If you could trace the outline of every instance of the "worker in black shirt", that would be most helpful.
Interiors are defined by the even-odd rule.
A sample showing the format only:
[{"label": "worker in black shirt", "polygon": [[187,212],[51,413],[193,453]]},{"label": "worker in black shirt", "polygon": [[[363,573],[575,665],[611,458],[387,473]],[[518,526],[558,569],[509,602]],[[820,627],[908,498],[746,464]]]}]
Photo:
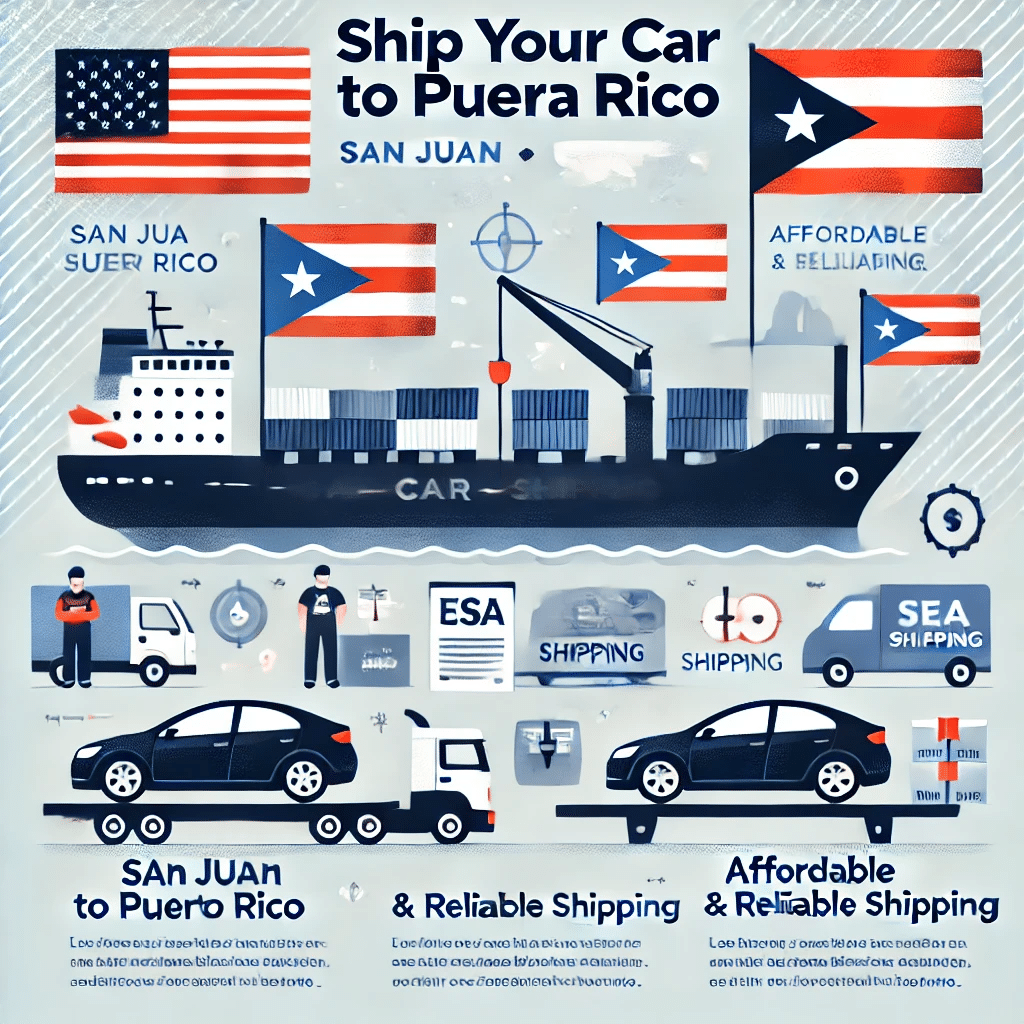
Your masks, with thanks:
[{"label": "worker in black shirt", "polygon": [[338,589],[329,586],[330,568],[322,563],[314,571],[314,585],[304,591],[298,600],[298,615],[300,628],[305,636],[304,687],[313,689],[317,677],[319,649],[322,643],[324,654],[324,670],[327,687],[335,688],[341,684],[337,676],[337,636],[345,617],[347,608],[344,596]]}]

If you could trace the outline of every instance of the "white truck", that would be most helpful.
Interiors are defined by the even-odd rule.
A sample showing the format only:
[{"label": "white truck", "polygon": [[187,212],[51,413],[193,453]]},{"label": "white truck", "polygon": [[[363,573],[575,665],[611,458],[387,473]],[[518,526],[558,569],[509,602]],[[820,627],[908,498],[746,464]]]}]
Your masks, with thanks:
[{"label": "white truck", "polygon": [[[137,672],[145,685],[160,687],[171,674],[196,674],[196,639],[194,631],[181,606],[172,598],[131,595],[131,587],[124,585],[90,587],[100,610],[100,617],[91,624],[92,672]],[[67,586],[32,586],[31,591],[31,627],[32,671],[49,672],[51,680],[59,687],[72,687],[75,680],[65,681],[63,674],[63,625],[55,617],[54,610],[58,598]]]}]

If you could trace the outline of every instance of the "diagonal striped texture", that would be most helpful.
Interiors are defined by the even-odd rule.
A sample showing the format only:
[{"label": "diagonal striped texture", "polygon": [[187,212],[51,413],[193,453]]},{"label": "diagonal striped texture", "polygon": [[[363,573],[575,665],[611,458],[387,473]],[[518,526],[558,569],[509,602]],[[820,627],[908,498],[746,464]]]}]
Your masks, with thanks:
[{"label": "diagonal striped texture", "polygon": [[[900,200],[899,215],[904,222],[928,224],[932,237],[944,240],[940,253],[929,265],[924,292],[953,294],[967,292],[980,296],[984,316],[981,363],[975,368],[925,366],[911,373],[899,398],[908,420],[923,430],[922,437],[885,484],[894,495],[923,494],[953,480],[983,496],[986,516],[1019,511],[1024,500],[1024,475],[1020,474],[1024,438],[1024,347],[1021,343],[1021,297],[1024,238],[1020,212],[1024,204],[1024,154],[1021,143],[1024,120],[1024,69],[1019,56],[1024,44],[1024,23],[1018,5],[999,3],[844,3],[839,0],[774,0],[752,11],[742,28],[760,49],[904,48],[939,50],[970,47],[981,51],[984,65],[982,96],[985,135],[982,145],[983,195],[922,196]],[[850,223],[879,220],[877,196],[851,196],[843,215]]]},{"label": "diagonal striped texture", "polygon": [[66,437],[66,411],[91,390],[96,358],[95,333],[89,326],[122,291],[139,287],[127,274],[81,275],[81,281],[70,280],[59,259],[70,223],[164,222],[180,207],[180,197],[116,196],[55,197],[53,193],[54,50],[62,46],[102,48],[131,32],[128,41],[155,39],[211,46],[276,46],[291,39],[311,7],[302,0],[263,0],[257,5],[224,5],[215,10],[201,0],[159,4],[121,0],[115,5],[97,5],[81,0],[38,0],[32,3],[9,3],[0,8],[0,366],[0,537],[53,502],[64,502],[55,471],[55,457]]}]

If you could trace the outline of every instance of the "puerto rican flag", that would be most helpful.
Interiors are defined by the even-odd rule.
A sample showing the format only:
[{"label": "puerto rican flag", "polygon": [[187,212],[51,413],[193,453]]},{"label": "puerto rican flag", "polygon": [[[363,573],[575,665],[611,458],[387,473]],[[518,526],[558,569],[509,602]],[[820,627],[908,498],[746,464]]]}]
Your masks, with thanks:
[{"label": "puerto rican flag", "polygon": [[723,224],[625,224],[606,225],[598,222],[597,255],[597,302],[646,302],[724,301],[726,297],[727,248],[727,226]]},{"label": "puerto rican flag", "polygon": [[978,193],[982,191],[982,56],[979,50],[949,49],[751,50],[750,79],[751,191],[794,194],[880,193]]},{"label": "puerto rican flag", "polygon": [[865,365],[966,365],[980,363],[980,297],[972,294],[940,294],[924,295],[862,294],[862,333],[863,361]]},{"label": "puerto rican flag", "polygon": [[263,225],[263,332],[265,336],[293,337],[364,337],[433,336],[436,330],[435,283],[436,224],[426,223],[401,224]]}]

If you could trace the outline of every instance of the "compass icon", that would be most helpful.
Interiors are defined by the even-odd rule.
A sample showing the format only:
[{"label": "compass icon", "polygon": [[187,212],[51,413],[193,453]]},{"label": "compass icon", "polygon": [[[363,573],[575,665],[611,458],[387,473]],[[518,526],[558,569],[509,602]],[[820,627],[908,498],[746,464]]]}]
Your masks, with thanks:
[{"label": "compass icon", "polygon": [[[481,259],[488,268],[498,273],[514,273],[526,266],[533,257],[537,247],[543,244],[537,237],[531,225],[520,215],[509,212],[509,203],[504,202],[502,212],[489,217],[480,227],[471,245],[476,246]],[[514,250],[517,245],[526,249]]]}]

